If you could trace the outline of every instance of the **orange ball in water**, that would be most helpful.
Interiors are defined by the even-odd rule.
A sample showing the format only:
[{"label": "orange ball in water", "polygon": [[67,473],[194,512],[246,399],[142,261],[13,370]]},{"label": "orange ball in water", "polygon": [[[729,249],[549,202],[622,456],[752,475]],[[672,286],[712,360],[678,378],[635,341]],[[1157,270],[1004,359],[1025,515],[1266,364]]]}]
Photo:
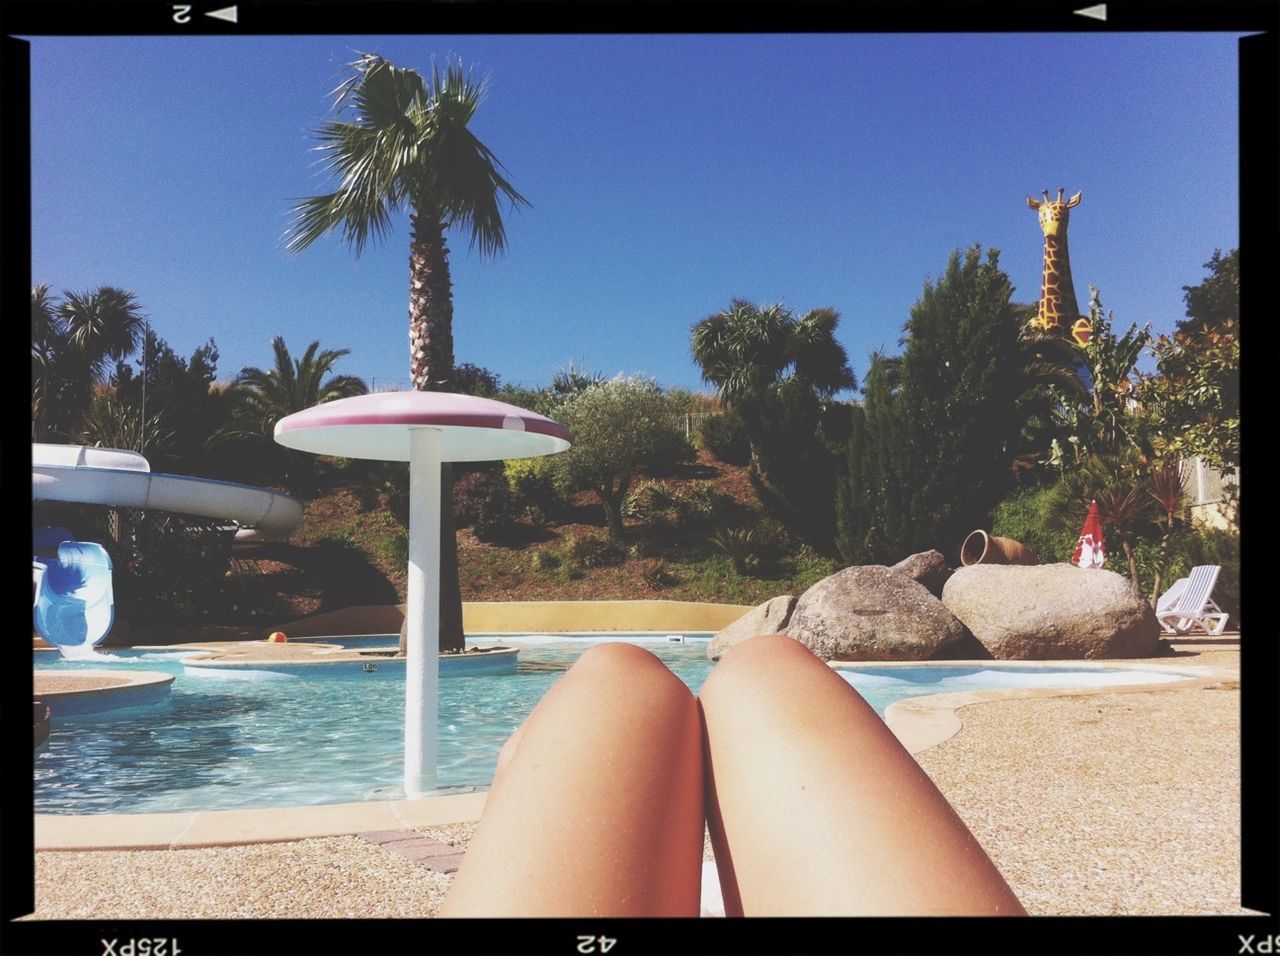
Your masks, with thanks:
[{"label": "orange ball in water", "polygon": [[272,643],[283,643],[287,642],[287,636],[282,632],[276,631],[269,636],[267,640]]}]

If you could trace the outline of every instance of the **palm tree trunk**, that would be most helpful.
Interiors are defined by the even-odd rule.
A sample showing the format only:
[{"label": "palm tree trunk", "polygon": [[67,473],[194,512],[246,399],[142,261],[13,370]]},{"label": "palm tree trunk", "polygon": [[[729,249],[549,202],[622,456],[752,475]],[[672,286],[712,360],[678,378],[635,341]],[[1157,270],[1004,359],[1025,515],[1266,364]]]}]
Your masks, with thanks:
[{"label": "palm tree trunk", "polygon": [[441,490],[440,602],[439,637],[441,651],[462,652],[465,648],[465,637],[462,620],[462,606],[456,532],[453,509],[453,484],[452,465],[447,463],[442,465]]},{"label": "palm tree trunk", "polygon": [[[454,368],[451,281],[442,220],[438,213],[414,211],[411,215],[409,314],[410,364],[412,388],[425,391],[450,391]],[[465,648],[452,491],[452,467],[446,463],[442,468],[440,514],[440,589],[439,645],[442,651],[460,652]]]},{"label": "palm tree trunk", "polygon": [[452,328],[453,313],[448,255],[441,218],[438,214],[414,212],[411,217],[409,314],[410,364],[412,388],[425,391],[449,391],[454,363]]}]

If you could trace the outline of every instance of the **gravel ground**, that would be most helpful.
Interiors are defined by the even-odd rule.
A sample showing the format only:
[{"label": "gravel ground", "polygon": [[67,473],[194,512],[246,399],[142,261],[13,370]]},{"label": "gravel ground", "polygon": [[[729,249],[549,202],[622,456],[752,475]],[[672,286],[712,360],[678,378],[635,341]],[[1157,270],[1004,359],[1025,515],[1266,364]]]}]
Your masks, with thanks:
[{"label": "gravel ground", "polygon": [[[1230,680],[1210,688],[992,702],[965,708],[961,733],[916,758],[979,839],[1031,915],[1082,915],[1239,914],[1240,849],[1239,690]],[[435,915],[451,879],[353,835],[282,843],[188,850],[36,853],[36,919],[429,917]],[[464,847],[474,823],[420,829],[434,839]],[[1238,653],[1204,648],[1199,657],[1176,659],[1177,663],[1237,667]]]}]

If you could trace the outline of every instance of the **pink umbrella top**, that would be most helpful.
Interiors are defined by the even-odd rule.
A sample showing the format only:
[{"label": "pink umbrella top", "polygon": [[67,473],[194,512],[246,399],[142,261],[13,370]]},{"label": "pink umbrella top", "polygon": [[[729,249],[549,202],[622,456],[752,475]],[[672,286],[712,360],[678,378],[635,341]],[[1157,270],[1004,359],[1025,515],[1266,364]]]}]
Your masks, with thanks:
[{"label": "pink umbrella top", "polygon": [[441,461],[477,461],[534,457],[568,450],[572,439],[567,428],[544,416],[495,400],[451,393],[414,391],[365,394],[318,405],[278,420],[274,430],[275,441],[287,447],[317,454],[364,459],[410,461],[410,431],[415,428],[434,428],[442,433]]}]

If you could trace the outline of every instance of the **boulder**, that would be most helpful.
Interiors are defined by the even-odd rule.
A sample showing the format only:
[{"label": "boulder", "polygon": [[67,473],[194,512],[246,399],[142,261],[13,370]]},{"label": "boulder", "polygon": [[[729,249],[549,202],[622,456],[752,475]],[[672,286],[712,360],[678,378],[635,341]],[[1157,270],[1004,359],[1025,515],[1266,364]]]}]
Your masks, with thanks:
[{"label": "boulder", "polygon": [[849,567],[816,583],[799,598],[786,629],[787,635],[801,641],[820,658],[874,661],[926,660],[936,657],[943,648],[966,637],[964,628],[922,584],[883,565]]},{"label": "boulder", "polygon": [[718,632],[708,646],[707,655],[711,660],[717,660],[731,647],[754,636],[780,633],[786,626],[796,603],[796,597],[784,595],[773,598],[751,610]]},{"label": "boulder", "polygon": [[890,570],[907,576],[921,584],[936,597],[940,597],[946,581],[955,570],[948,566],[942,554],[936,550],[931,550],[914,554],[891,566]]},{"label": "boulder", "polygon": [[1148,657],[1157,653],[1160,628],[1150,605],[1126,577],[1103,569],[1084,569],[1065,563],[1031,566],[979,564],[959,569],[948,579],[942,595],[943,604],[968,628],[996,659],[1025,660],[1083,659]]}]

